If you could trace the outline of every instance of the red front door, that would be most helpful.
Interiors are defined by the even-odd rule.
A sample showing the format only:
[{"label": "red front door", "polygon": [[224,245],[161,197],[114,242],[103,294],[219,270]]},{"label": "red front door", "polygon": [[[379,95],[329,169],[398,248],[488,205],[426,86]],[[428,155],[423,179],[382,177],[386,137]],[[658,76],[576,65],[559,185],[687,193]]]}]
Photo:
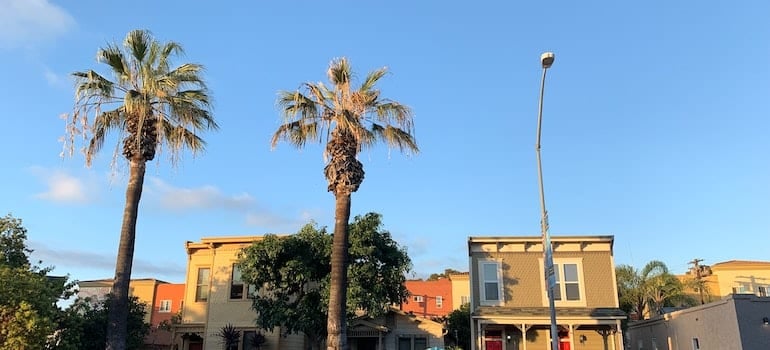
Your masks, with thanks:
[{"label": "red front door", "polygon": [[485,350],[502,350],[502,340],[500,339],[487,339],[485,343]]}]

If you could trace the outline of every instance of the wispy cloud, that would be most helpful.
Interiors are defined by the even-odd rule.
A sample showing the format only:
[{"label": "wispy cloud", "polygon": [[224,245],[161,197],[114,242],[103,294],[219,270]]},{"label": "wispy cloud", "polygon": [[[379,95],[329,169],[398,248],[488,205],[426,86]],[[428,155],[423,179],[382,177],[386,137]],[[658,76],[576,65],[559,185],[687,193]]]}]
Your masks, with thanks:
[{"label": "wispy cloud", "polygon": [[[73,249],[52,249],[43,243],[31,241],[29,245],[33,250],[32,257],[43,262],[43,266],[48,266],[52,265],[57,267],[55,271],[58,273],[66,273],[68,268],[85,268],[99,270],[105,270],[110,274],[114,271],[115,264],[116,260],[114,255],[96,253],[89,251]],[[186,267],[179,264],[160,261],[152,261],[136,258],[133,263],[132,272],[133,276],[168,276],[176,278],[181,278],[185,273]],[[111,277],[109,274],[106,278]]]},{"label": "wispy cloud", "polygon": [[209,211],[217,210],[230,212],[243,216],[245,225],[276,233],[288,233],[295,232],[303,225],[320,216],[310,211],[294,212],[288,213],[267,207],[258,202],[253,196],[246,192],[227,194],[217,187],[212,185],[207,185],[189,188],[177,187],[155,177],[150,177],[146,183],[145,190],[148,200],[153,202],[162,209],[178,213]]},{"label": "wispy cloud", "polygon": [[64,87],[67,80],[64,76],[58,74],[49,68],[46,65],[43,69],[43,75],[47,82],[49,86],[54,87]]},{"label": "wispy cloud", "polygon": [[264,209],[261,210],[249,212],[246,217],[246,225],[257,227],[270,231],[272,233],[292,233],[297,231],[304,225],[305,225],[315,218],[308,212],[303,212],[297,217],[290,217],[285,215],[281,215]]},{"label": "wispy cloud", "polygon": [[1,0],[0,5],[0,48],[15,48],[25,46],[31,46],[38,42],[56,38],[71,29],[75,24],[73,17],[62,8],[51,3],[47,0]]},{"label": "wispy cloud", "polygon": [[166,209],[176,211],[184,211],[200,209],[216,209],[239,210],[246,211],[253,205],[255,201],[248,193],[244,193],[229,195],[225,194],[215,186],[208,185],[195,188],[181,188],[172,186],[158,178],[150,178],[150,189],[158,198],[160,205]]},{"label": "wispy cloud", "polygon": [[94,186],[86,187],[82,180],[60,170],[52,170],[40,167],[31,167],[30,172],[45,182],[47,189],[43,192],[35,194],[36,198],[54,202],[65,203],[87,203],[95,200]]}]

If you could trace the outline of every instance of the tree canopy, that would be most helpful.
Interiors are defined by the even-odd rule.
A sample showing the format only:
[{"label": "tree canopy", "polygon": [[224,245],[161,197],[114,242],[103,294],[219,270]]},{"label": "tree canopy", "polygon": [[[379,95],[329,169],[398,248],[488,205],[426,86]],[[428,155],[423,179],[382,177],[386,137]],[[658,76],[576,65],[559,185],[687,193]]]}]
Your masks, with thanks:
[{"label": "tree canopy", "polygon": [[[303,332],[316,347],[326,335],[327,308],[329,297],[331,246],[332,238],[324,227],[310,222],[293,235],[287,236],[268,235],[241,251],[237,265],[241,270],[243,280],[251,285],[260,287],[258,291],[252,294],[254,308],[257,313],[256,323],[266,331],[280,325],[287,333]],[[392,238],[389,232],[382,228],[381,215],[374,213],[354,217],[349,226],[350,243],[349,247],[350,257],[347,314],[352,317],[356,311],[362,310],[373,316],[380,315],[387,311],[388,306],[405,300],[408,295],[403,283],[407,272],[411,269],[411,262],[405,251]]]},{"label": "tree canopy", "polygon": [[446,268],[443,273],[434,273],[430,275],[427,279],[429,281],[434,281],[443,278],[448,278],[450,274],[454,274],[461,273],[461,272],[450,268]]},{"label": "tree canopy", "polygon": [[453,311],[446,317],[447,331],[448,336],[452,338],[456,347],[467,350],[470,349],[471,338],[470,309],[470,304],[467,303],[460,306],[460,308]]},{"label": "tree canopy", "polygon": [[[104,349],[107,335],[107,323],[109,311],[111,306],[110,295],[96,303],[88,298],[80,298],[67,308],[59,324],[60,331],[55,335],[56,350],[99,350]],[[150,311],[147,305],[141,302],[137,297],[131,296],[129,300],[129,311],[127,323],[127,332],[126,349],[131,350],[141,349],[144,344],[144,339],[150,330],[150,325],[144,321],[145,314]]]},{"label": "tree canopy", "polygon": [[70,284],[67,283],[67,277],[53,277],[47,275],[54,269],[50,267],[43,268],[30,263],[31,250],[26,245],[27,231],[23,226],[21,220],[8,215],[0,219],[0,282],[0,349],[41,349],[45,347],[50,335],[56,330],[57,322],[61,315],[61,311],[56,304],[60,299],[68,297]]},{"label": "tree canopy", "polygon": [[668,268],[662,261],[652,260],[639,270],[629,265],[620,265],[616,267],[616,274],[620,306],[625,311],[629,313],[636,313],[640,320],[659,314],[662,308],[666,306],[691,306],[695,302],[685,294],[682,282],[674,275],[670,273]]}]

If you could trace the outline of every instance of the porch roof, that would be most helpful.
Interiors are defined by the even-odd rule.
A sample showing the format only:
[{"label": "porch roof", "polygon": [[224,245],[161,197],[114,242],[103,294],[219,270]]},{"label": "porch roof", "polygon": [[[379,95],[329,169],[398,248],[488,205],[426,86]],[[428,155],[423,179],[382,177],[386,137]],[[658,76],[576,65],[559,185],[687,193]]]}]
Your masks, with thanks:
[{"label": "porch roof", "polygon": [[[473,318],[481,319],[492,318],[550,318],[550,309],[547,307],[478,307],[472,314]],[[556,308],[556,317],[579,318],[608,319],[621,319],[627,316],[625,312],[618,308],[581,308]]]}]

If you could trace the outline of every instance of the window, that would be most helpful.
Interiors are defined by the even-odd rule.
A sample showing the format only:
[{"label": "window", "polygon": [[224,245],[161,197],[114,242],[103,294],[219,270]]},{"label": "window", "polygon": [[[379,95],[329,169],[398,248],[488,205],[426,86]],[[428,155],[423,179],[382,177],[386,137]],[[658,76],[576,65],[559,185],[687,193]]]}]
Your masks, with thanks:
[{"label": "window", "polygon": [[501,266],[500,262],[494,261],[481,261],[479,264],[479,269],[481,278],[480,281],[480,294],[481,296],[480,301],[482,305],[502,305],[502,282],[500,270]]},{"label": "window", "polygon": [[233,263],[232,270],[231,282],[230,293],[230,300],[239,300],[246,299],[251,297],[255,291],[252,285],[246,284],[242,279],[242,275],[240,269]]},{"label": "window", "polygon": [[758,286],[758,295],[761,297],[766,297],[769,295],[768,290],[769,289],[770,289],[768,286]]},{"label": "window", "polygon": [[419,336],[411,336],[405,335],[398,338],[398,350],[422,350],[427,348],[427,338]]},{"label": "window", "polygon": [[699,339],[697,338],[692,338],[692,349],[695,350],[699,350],[700,348],[699,343]]},{"label": "window", "polygon": [[578,264],[566,263],[564,264],[554,264],[554,270],[556,283],[554,287],[554,300],[559,300],[576,301],[581,299],[580,295],[580,284],[578,274]]},{"label": "window", "polygon": [[261,332],[253,331],[243,331],[243,350],[256,350],[260,348],[265,344],[266,340],[265,336]]},{"label": "window", "polygon": [[735,294],[743,294],[748,293],[748,289],[746,284],[741,283],[738,286],[732,287],[732,293]]},{"label": "window", "polygon": [[208,297],[210,278],[210,268],[199,268],[198,273],[196,285],[196,291],[195,300],[198,302],[203,302],[207,301]]},{"label": "window", "polygon": [[160,303],[159,312],[166,313],[171,312],[171,300],[161,300]]},{"label": "window", "polygon": [[442,308],[443,306],[443,297],[441,296],[436,296],[435,300],[436,308]]},{"label": "window", "polygon": [[[574,306],[585,306],[585,295],[583,279],[582,259],[577,258],[571,259],[555,259],[554,264],[554,276],[555,282],[553,291],[554,295],[554,299],[556,303],[563,306],[567,305]],[[547,305],[547,291],[544,289],[543,298],[544,305]],[[543,287],[547,284],[543,276]],[[544,271],[544,266],[541,266],[541,271]]]},{"label": "window", "polygon": [[461,303],[461,305],[468,304],[470,302],[469,297],[469,296],[464,295],[460,297]]},{"label": "window", "polygon": [[419,295],[417,296],[413,296],[413,301],[416,302],[420,303],[424,302],[424,300],[423,296]]}]

